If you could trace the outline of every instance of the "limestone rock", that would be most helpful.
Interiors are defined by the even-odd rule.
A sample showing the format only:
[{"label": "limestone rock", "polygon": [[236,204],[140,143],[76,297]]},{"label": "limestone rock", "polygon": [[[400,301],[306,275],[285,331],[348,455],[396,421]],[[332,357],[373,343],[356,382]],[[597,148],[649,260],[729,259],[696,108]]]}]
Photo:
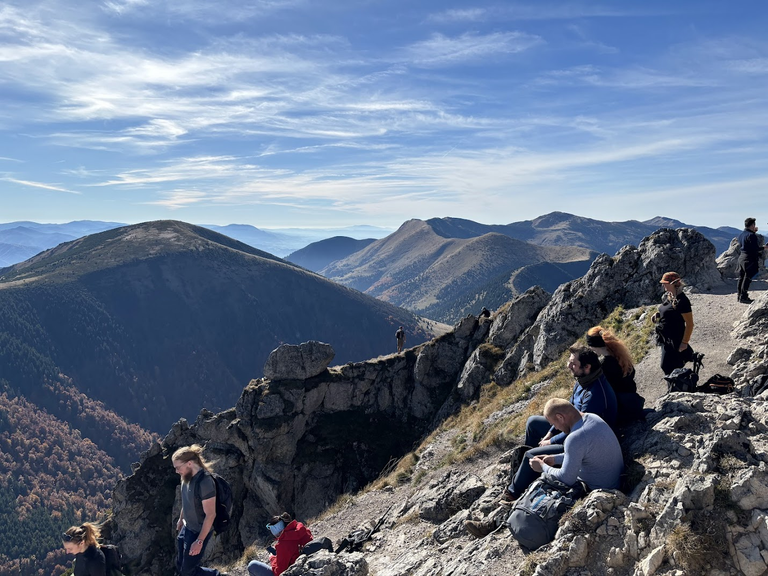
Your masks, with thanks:
[{"label": "limestone rock", "polygon": [[282,573],[286,576],[368,576],[369,572],[367,561],[362,553],[340,554],[335,554],[325,551],[321,551],[309,556],[304,555],[300,556],[293,565]]},{"label": "limestone rock", "polygon": [[[738,278],[739,272],[738,260],[740,255],[740,251],[738,238],[733,238],[728,249],[719,256],[716,261],[717,268],[724,277],[731,278]],[[765,257],[763,257],[760,262],[758,274],[765,272]],[[762,234],[757,234],[759,243],[761,246],[766,243]]]},{"label": "limestone rock", "polygon": [[482,481],[476,475],[450,471],[414,496],[414,500],[419,506],[419,517],[425,520],[433,522],[443,522],[459,511],[467,508],[484,493],[486,489]]},{"label": "limestone rock", "polygon": [[330,344],[314,341],[310,341],[298,345],[282,344],[269,355],[264,367],[264,376],[272,381],[283,380],[304,380],[318,375],[325,371],[335,355],[333,348]]},{"label": "limestone rock", "polygon": [[492,345],[506,349],[516,341],[519,337],[533,322],[541,310],[548,302],[550,295],[539,286],[535,286],[525,291],[500,310],[494,319],[487,339]]}]

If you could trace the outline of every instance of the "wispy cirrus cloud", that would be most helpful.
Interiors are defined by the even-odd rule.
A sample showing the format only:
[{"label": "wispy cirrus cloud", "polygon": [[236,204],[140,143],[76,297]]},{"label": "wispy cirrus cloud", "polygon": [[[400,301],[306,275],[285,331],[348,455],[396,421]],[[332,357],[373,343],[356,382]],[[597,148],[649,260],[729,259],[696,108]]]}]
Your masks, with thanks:
[{"label": "wispy cirrus cloud", "polygon": [[74,191],[69,189],[54,185],[38,182],[8,177],[5,177],[0,180],[29,187],[30,187],[66,193],[79,195],[82,192]]},{"label": "wispy cirrus cloud", "polygon": [[456,37],[451,37],[438,33],[433,34],[429,39],[418,42],[406,48],[404,54],[406,61],[416,66],[425,67],[440,67],[466,63],[476,62],[486,58],[519,53],[544,43],[543,39],[536,35],[513,31],[487,34],[465,33]]}]

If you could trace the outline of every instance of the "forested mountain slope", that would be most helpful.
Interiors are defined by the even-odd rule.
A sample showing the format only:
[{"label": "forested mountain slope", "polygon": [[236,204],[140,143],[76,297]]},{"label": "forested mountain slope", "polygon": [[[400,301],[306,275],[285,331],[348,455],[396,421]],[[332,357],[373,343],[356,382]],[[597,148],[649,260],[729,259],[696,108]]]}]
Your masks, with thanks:
[{"label": "forested mountain slope", "polygon": [[89,397],[101,401],[127,419],[154,431],[163,431],[179,416],[194,417],[202,407],[216,409],[232,404],[253,375],[260,375],[268,353],[282,343],[297,343],[311,339],[332,343],[339,363],[376,356],[393,348],[394,330],[404,324],[413,343],[423,342],[434,334],[413,314],[336,284],[273,256],[206,229],[178,222],[162,221],[115,229],[64,244],[10,268],[0,271],[0,333],[6,344],[0,348],[0,376],[26,394],[41,383],[32,373],[62,373],[71,378],[74,386]]}]

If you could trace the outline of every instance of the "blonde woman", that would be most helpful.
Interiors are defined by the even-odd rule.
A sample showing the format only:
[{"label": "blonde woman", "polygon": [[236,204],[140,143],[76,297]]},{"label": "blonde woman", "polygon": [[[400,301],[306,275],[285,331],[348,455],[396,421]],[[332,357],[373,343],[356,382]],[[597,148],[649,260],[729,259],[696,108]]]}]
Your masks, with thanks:
[{"label": "blonde woman", "polygon": [[681,368],[693,358],[693,351],[689,345],[689,341],[694,327],[691,302],[683,291],[683,280],[677,272],[666,272],[660,281],[665,291],[662,299],[662,303],[653,318],[656,323],[656,330],[658,342],[662,347],[661,356],[661,368],[665,375],[669,375],[675,368]]},{"label": "blonde woman", "polygon": [[85,523],[80,526],[69,528],[62,536],[63,546],[67,554],[75,554],[73,576],[106,576],[106,565],[105,558],[97,542],[100,536],[99,528],[95,524]]}]

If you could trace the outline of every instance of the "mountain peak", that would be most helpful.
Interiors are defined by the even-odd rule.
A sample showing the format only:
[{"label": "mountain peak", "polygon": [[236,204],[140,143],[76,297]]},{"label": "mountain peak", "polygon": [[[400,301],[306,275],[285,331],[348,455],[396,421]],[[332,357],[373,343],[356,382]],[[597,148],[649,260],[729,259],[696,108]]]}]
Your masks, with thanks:
[{"label": "mountain peak", "polygon": [[98,270],[113,268],[133,262],[175,253],[188,252],[200,253],[211,250],[233,250],[250,255],[282,262],[277,257],[205,228],[176,220],[159,220],[116,228],[60,244],[28,260],[5,269],[0,281],[44,279],[51,281],[62,280],[61,271],[69,279]]}]

